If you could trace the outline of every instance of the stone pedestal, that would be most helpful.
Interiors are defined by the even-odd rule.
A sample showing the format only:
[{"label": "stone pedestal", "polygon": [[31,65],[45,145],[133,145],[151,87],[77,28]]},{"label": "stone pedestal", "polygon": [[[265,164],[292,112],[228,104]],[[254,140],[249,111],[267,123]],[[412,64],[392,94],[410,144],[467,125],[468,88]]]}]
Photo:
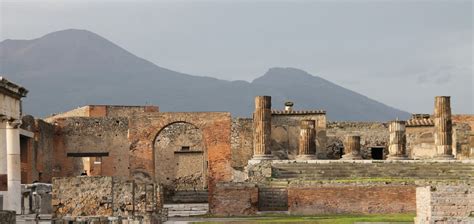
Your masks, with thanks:
[{"label": "stone pedestal", "polygon": [[312,160],[317,159],[316,153],[315,134],[315,121],[313,120],[302,120],[300,126],[299,148],[298,156],[295,158],[298,160]]},{"label": "stone pedestal", "polygon": [[15,211],[19,214],[21,213],[21,198],[22,200],[21,191],[21,175],[20,152],[20,136],[19,129],[20,121],[11,121],[7,123],[6,129],[7,149],[7,168],[8,182],[7,205],[7,209]]},{"label": "stone pedestal", "polygon": [[452,121],[451,117],[450,96],[436,96],[435,99],[434,117],[435,133],[434,133],[436,152],[436,159],[454,159],[452,151]]},{"label": "stone pedestal", "polygon": [[362,158],[360,152],[360,136],[356,135],[348,135],[350,136],[346,136],[344,143],[344,154],[341,159],[344,160],[361,160]]},{"label": "stone pedestal", "polygon": [[398,121],[391,121],[389,125],[389,131],[390,135],[389,140],[389,155],[387,156],[387,160],[403,160],[408,158],[406,154],[406,128],[405,130],[406,122],[404,121],[400,121],[396,120]]},{"label": "stone pedestal", "polygon": [[255,99],[255,111],[253,115],[254,133],[254,154],[252,159],[259,160],[272,159],[271,150],[271,96],[257,96]]}]

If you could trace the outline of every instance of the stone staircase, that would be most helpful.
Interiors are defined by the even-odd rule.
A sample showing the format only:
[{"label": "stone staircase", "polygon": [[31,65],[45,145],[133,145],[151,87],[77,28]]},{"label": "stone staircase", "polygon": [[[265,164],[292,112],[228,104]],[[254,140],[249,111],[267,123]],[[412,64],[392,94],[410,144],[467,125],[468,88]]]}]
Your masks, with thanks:
[{"label": "stone staircase", "polygon": [[453,162],[427,161],[402,161],[398,162],[390,161],[382,161],[378,162],[366,161],[350,162],[336,161],[330,161],[310,163],[300,162],[272,163],[272,177],[274,181],[290,180],[318,180],[363,179],[378,178],[382,179],[386,178],[390,179],[439,180],[474,180],[474,161],[470,162],[452,161]]},{"label": "stone staircase", "polygon": [[171,200],[170,203],[208,203],[208,191],[177,191],[176,193],[175,191],[173,196],[171,196]]},{"label": "stone staircase", "polygon": [[207,214],[209,210],[209,204],[207,203],[189,203],[187,204],[164,204],[164,209],[165,207],[168,211],[168,217],[185,217],[201,215]]}]

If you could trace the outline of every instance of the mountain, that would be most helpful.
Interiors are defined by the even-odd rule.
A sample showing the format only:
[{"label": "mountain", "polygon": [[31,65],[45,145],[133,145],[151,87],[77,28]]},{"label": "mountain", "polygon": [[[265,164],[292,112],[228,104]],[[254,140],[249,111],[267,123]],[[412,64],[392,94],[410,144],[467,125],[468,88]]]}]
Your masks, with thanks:
[{"label": "mountain", "polygon": [[160,67],[131,53],[98,35],[88,31],[71,29],[51,33],[37,39],[29,40],[5,40],[0,43],[0,73],[9,79],[26,87],[30,92],[24,103],[24,112],[39,116],[43,116],[72,109],[86,104],[111,104],[134,105],[154,104],[160,106],[160,111],[230,111],[235,116],[250,116],[253,109],[253,98],[257,95],[272,95],[273,108],[282,108],[285,101],[290,100],[295,102],[295,109],[325,109],[330,120],[390,120],[398,117],[402,119],[407,118],[409,114],[378,102],[326,80],[295,68],[271,68],[262,76],[249,83],[245,81],[227,81],[209,77],[195,76],[181,73]]}]

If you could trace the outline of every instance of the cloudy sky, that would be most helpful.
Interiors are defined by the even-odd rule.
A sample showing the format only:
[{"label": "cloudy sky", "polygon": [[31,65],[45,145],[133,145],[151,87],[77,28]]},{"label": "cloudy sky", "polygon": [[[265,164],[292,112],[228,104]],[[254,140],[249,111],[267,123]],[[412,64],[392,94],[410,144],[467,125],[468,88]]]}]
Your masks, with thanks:
[{"label": "cloudy sky", "polygon": [[421,1],[402,0],[302,1],[114,1],[110,0],[102,1],[67,0],[59,1],[10,1],[0,0],[0,39],[33,39],[54,31],[71,28],[86,29],[105,37],[136,55],[163,67],[189,74],[215,77],[228,80],[253,80],[271,67],[296,67],[390,105],[410,112],[431,113],[433,109],[433,98],[437,95],[451,95],[454,113],[474,113],[473,30],[473,0]]}]

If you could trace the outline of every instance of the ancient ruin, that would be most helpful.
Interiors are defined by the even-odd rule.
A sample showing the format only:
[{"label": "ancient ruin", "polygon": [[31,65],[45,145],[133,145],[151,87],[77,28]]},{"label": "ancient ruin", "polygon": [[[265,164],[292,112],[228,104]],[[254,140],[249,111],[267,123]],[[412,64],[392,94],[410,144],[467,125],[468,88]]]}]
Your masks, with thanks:
[{"label": "ancient ruin", "polygon": [[[474,115],[452,115],[449,96],[435,97],[434,115],[415,114],[407,121],[397,120],[382,122],[327,121],[325,110],[297,110],[294,102],[286,102],[281,110],[272,108],[271,96],[256,96],[253,118],[233,118],[229,112],[163,112],[156,106],[89,105],[42,119],[26,115],[21,109],[21,98],[26,96],[27,90],[0,77],[0,186],[0,208],[19,214],[49,214],[51,220],[76,222],[101,221],[117,223],[121,220],[140,221],[146,223],[160,223],[166,215],[180,214],[172,205],[182,203],[192,207],[185,212],[190,215],[209,213],[215,215],[254,215],[260,212],[284,212],[291,215],[350,214],[354,213],[379,214],[417,212],[416,223],[429,223],[433,220],[460,220],[472,223],[472,200],[463,200],[462,197],[472,198],[472,186],[474,179]],[[459,208],[460,212],[452,213],[437,210],[432,201],[448,197],[452,194],[458,196],[452,205],[442,205],[454,209]],[[12,213],[0,213],[0,218],[11,221]],[[205,204],[203,211],[196,209],[199,204]]]}]

